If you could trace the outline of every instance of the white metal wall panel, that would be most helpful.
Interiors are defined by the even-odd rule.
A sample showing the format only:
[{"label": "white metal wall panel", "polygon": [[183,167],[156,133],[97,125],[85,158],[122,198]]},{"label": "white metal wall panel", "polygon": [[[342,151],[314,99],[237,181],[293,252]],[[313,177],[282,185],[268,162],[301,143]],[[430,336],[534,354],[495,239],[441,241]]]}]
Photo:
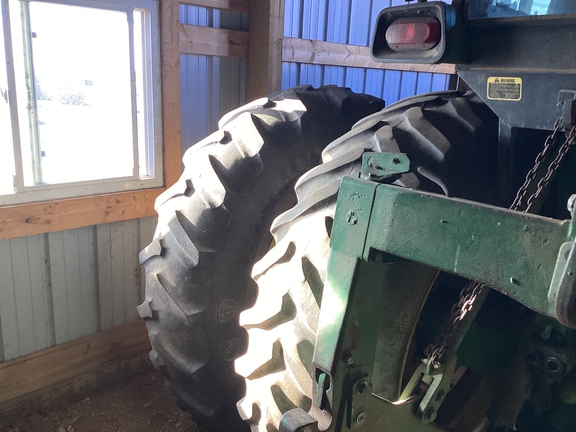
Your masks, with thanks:
[{"label": "white metal wall panel", "polygon": [[137,313],[134,307],[141,302],[141,292],[140,279],[137,275],[140,269],[137,257],[140,250],[139,232],[138,220],[129,221],[98,225],[96,229],[98,265],[98,276],[100,320],[101,330],[110,329],[137,319]]},{"label": "white metal wall panel", "polygon": [[48,234],[50,275],[51,275],[54,316],[55,343],[59,344],[91,334],[99,330],[97,312],[98,306],[96,294],[95,259],[93,229],[89,227]]},{"label": "white metal wall panel", "polygon": [[[157,226],[157,216],[150,217],[139,219],[140,226],[139,229],[139,239],[140,243],[139,250],[141,250],[151,243]],[[144,300],[145,286],[145,279],[142,266],[140,266],[139,269],[138,274],[140,289],[139,294],[141,299]]]},{"label": "white metal wall panel", "polygon": [[50,346],[54,343],[52,315],[51,308],[51,294],[49,290],[49,282],[45,260],[46,247],[44,235],[37,235],[29,237],[0,241],[0,329],[1,333],[0,360],[6,360],[40,350]]},{"label": "white metal wall panel", "polygon": [[135,308],[143,300],[144,278],[138,260],[138,252],[151,242],[156,225],[156,216],[143,219],[0,241],[0,362],[24,355],[139,319]]}]

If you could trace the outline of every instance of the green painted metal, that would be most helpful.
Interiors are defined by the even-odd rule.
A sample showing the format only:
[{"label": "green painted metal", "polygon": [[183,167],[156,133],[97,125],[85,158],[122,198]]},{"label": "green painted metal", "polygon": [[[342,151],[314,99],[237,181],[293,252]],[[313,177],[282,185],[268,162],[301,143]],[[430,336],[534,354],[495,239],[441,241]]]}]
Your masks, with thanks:
[{"label": "green painted metal", "polygon": [[339,339],[345,316],[356,271],[357,261],[361,256],[365,242],[373,199],[377,184],[366,181],[346,193],[346,189],[340,191],[337,209],[338,217],[333,226],[331,238],[331,251],[327,271],[327,278],[324,289],[318,327],[318,333],[314,361],[314,367],[320,370],[316,374],[325,373],[330,374],[336,348],[336,344]]},{"label": "green painted metal", "polygon": [[[463,200],[448,198],[439,195],[380,184],[377,189],[365,247],[363,258],[367,259],[373,249],[418,262],[486,284],[538,312],[556,318],[556,310],[547,298],[561,245],[567,241],[570,221],[561,221]],[[349,179],[344,180],[357,185],[361,180]]]},{"label": "green painted metal", "polygon": [[[441,430],[435,425],[426,428],[419,418],[418,407],[413,398],[408,401],[400,401],[405,364],[414,332],[419,320],[419,315],[437,274],[436,270],[421,264],[403,261],[397,262],[367,262],[334,250],[328,260],[339,270],[331,273],[330,284],[324,287],[322,315],[325,319],[319,326],[313,363],[316,377],[322,377],[329,382],[330,386],[322,386],[321,382],[316,382],[316,393],[323,393],[321,407],[335,413],[329,431],[377,431],[377,425],[386,424],[394,419],[392,424],[400,430],[421,431]],[[331,317],[342,317],[336,322],[327,320]],[[353,275],[352,279],[344,277],[349,270]],[[348,293],[348,298],[344,300],[344,293]],[[366,389],[361,392],[363,382]],[[343,317],[338,313],[345,310]]]},{"label": "green painted metal", "polygon": [[[414,400],[399,402],[406,359],[421,310],[437,275],[437,270],[421,264],[398,260],[375,254],[369,262],[362,259],[377,183],[363,181],[348,188],[344,183],[340,189],[335,219],[331,237],[331,253],[329,258],[326,284],[324,288],[313,363],[315,378],[315,403],[320,407],[334,413],[329,431],[374,430],[385,424],[393,425],[401,430],[424,431],[441,430],[435,425],[425,425],[416,415],[417,405]],[[296,423],[296,419],[285,418],[286,423]],[[301,415],[295,412],[295,418]]]},{"label": "green painted metal", "polygon": [[[432,370],[424,364],[422,371],[414,375],[414,382],[427,380],[430,388],[423,394],[407,389],[402,393],[402,378],[411,340],[422,308],[439,269],[490,285],[536,311],[554,317],[555,309],[547,298],[559,250],[562,245],[573,240],[569,235],[570,221],[559,221],[485,205],[377,183],[361,179],[344,178],[340,189],[331,238],[331,251],[323,296],[313,363],[315,378],[315,404],[333,415],[328,431],[394,430],[427,431],[443,430],[432,421],[449,389],[456,365],[455,351],[466,334],[475,315],[471,313],[441,364]],[[287,424],[305,424],[308,418],[297,410],[285,418]],[[318,430],[315,424],[285,430]],[[375,168],[392,162],[371,161]]]}]

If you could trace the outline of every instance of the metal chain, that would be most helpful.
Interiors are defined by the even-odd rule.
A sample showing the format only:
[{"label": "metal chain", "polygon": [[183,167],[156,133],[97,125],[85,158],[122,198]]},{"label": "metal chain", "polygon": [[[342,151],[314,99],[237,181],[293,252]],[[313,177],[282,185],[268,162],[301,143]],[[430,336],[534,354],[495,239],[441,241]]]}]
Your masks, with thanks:
[{"label": "metal chain", "polygon": [[[509,209],[526,212],[530,209],[534,202],[548,185],[551,179],[569,150],[576,140],[576,126],[571,129],[553,161],[550,164],[545,175],[539,181],[535,192],[525,200],[527,204],[523,205],[529,186],[534,180],[536,173],[545,158],[554,146],[562,129],[562,122],[559,118],[555,124],[553,133],[548,136],[541,152],[537,155],[533,168],[528,172],[525,182],[519,189],[515,199]],[[487,285],[471,281],[461,292],[459,301],[452,306],[450,318],[444,324],[441,332],[437,336],[434,342],[424,349],[424,353],[427,359],[427,363],[435,368],[439,367],[439,362],[449,346],[453,343],[464,317],[471,311],[477,298]]]},{"label": "metal chain", "polygon": [[428,361],[428,364],[432,364],[437,369],[439,362],[446,350],[453,342],[462,321],[467,313],[471,311],[477,298],[481,293],[486,285],[474,282],[471,282],[461,291],[459,301],[452,306],[450,318],[444,324],[441,333],[437,335],[434,343],[429,345],[425,348],[424,353]]},{"label": "metal chain", "polygon": [[[509,209],[522,211],[521,207],[528,190],[529,185],[532,183],[535,177],[536,173],[544,159],[556,142],[558,135],[562,128],[562,122],[560,117],[555,123],[553,132],[546,138],[543,149],[536,157],[533,168],[527,173],[526,178],[522,186],[520,187],[514,200]],[[534,192],[539,194],[541,190]],[[533,195],[528,199],[532,199]]]},{"label": "metal chain", "polygon": [[561,146],[555,158],[549,166],[546,174],[539,182],[537,186],[537,190],[528,198],[525,211],[528,212],[531,208],[535,199],[546,189],[554,174],[559,168],[562,161],[576,140],[576,125],[566,135],[566,141]]}]

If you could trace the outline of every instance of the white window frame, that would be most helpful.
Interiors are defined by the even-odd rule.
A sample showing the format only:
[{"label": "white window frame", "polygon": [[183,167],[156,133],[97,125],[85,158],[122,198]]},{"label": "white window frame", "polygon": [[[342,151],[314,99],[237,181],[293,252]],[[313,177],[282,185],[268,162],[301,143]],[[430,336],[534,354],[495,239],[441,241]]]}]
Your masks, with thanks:
[{"label": "white window frame", "polygon": [[[164,174],[162,144],[161,91],[160,37],[159,0],[1,0],[5,46],[0,48],[5,50],[8,85],[8,97],[11,119],[15,169],[14,186],[15,193],[0,196],[0,206],[21,204],[58,199],[71,198],[160,187],[164,185]],[[34,128],[21,113],[34,109],[36,95],[32,92],[22,95],[22,88],[18,89],[12,46],[13,42],[11,26],[20,26],[22,22],[10,22],[10,18],[15,13],[8,8],[20,8],[20,4],[31,2],[59,4],[126,12],[129,32],[132,109],[132,125],[134,166],[132,176],[47,185],[25,186],[23,161],[21,147],[30,143],[22,141],[23,130],[26,134],[34,134]],[[146,143],[143,147],[146,154],[147,171],[154,173],[153,177],[140,178],[136,93],[135,71],[134,28],[133,13],[135,9],[145,10],[149,16],[150,20],[143,20],[143,59],[148,65],[143,71],[144,101],[145,112],[140,114],[146,118],[145,138]],[[21,105],[24,97],[33,108],[23,110]],[[27,87],[33,87],[33,77],[28,77]],[[32,62],[29,56],[22,61]],[[28,98],[33,99],[34,104],[30,104]]]}]

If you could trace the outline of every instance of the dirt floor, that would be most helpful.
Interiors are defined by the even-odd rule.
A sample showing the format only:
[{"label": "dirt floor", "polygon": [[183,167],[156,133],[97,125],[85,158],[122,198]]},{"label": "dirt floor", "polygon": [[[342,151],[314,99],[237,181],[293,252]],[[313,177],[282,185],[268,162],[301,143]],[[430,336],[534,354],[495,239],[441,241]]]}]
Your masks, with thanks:
[{"label": "dirt floor", "polygon": [[0,422],[0,432],[165,432],[208,432],[204,429],[193,423],[188,414],[178,408],[173,397],[164,385],[162,376],[155,369],[135,376],[113,386],[87,394],[78,399],[63,401],[54,405],[51,409],[27,415],[23,418],[7,423]]}]

